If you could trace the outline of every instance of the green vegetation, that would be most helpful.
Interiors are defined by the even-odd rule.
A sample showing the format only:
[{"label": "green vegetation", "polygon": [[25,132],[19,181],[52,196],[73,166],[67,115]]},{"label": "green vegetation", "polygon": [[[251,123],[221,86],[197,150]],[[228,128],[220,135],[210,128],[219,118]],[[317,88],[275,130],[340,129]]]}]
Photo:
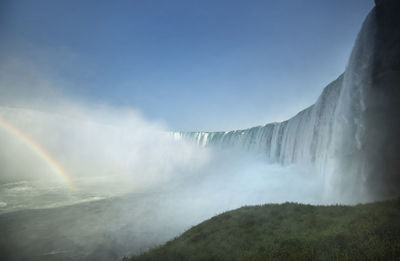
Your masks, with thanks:
[{"label": "green vegetation", "polygon": [[186,260],[200,261],[213,260],[247,260],[251,261],[262,260],[400,260],[400,199],[388,201],[350,206],[315,206],[291,203],[277,204],[271,204],[260,206],[244,207],[218,215],[188,230],[179,237],[168,242],[164,245],[137,256],[123,259],[135,261],[142,260],[148,261],[153,260],[173,261]]}]

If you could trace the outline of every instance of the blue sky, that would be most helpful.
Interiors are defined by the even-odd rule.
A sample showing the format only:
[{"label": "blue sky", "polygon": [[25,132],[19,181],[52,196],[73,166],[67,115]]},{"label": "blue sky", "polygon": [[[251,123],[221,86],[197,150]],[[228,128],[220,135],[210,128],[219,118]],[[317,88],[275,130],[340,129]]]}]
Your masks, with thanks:
[{"label": "blue sky", "polygon": [[[90,103],[103,103],[118,107],[129,107],[139,110],[147,119],[161,121],[174,130],[227,130],[248,127],[286,119],[313,103],[326,85],[344,71],[354,41],[364,19],[373,6],[373,0],[334,0],[229,1],[223,0],[183,1],[153,1],[149,0],[115,1],[41,1],[2,0],[0,4],[0,57],[3,61],[0,68],[4,70],[2,76],[9,77],[9,61],[17,61],[28,66],[37,75],[50,79],[45,81],[60,94]],[[25,72],[16,78],[26,81],[25,86],[30,86],[26,92],[47,95],[32,83]],[[17,89],[12,80],[1,82],[0,90],[4,93]]]}]

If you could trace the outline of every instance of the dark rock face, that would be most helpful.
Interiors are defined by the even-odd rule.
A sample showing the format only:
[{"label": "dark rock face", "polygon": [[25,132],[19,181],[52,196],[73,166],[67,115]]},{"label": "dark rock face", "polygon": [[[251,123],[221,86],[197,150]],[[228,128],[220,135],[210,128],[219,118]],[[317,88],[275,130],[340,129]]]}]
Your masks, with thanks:
[{"label": "dark rock face", "polygon": [[396,0],[374,0],[376,6],[379,7],[384,5],[388,6],[389,5],[394,4],[398,1]]},{"label": "dark rock face", "polygon": [[383,0],[377,1],[377,5],[372,14],[376,24],[376,29],[373,36],[374,41],[373,46],[373,54],[372,61],[370,65],[371,77],[371,88],[367,88],[366,97],[367,110],[364,112],[365,126],[366,130],[364,140],[367,162],[373,162],[367,171],[367,182],[370,190],[376,194],[380,198],[400,195],[400,86],[400,1]]}]

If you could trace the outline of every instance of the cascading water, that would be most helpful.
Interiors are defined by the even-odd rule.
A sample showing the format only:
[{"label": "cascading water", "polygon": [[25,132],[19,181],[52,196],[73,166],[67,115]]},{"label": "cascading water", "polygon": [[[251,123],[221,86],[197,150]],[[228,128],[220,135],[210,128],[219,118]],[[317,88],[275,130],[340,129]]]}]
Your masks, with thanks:
[{"label": "cascading water", "polygon": [[400,57],[400,21],[396,14],[400,13],[399,2],[394,0],[378,0],[375,7],[368,16],[358,36],[345,73],[326,87],[316,103],[290,119],[280,123],[274,123],[242,130],[223,132],[183,132],[175,133],[175,137],[188,139],[202,146],[213,146],[234,150],[255,152],[263,155],[268,162],[285,165],[294,164],[306,164],[312,166],[319,175],[323,175],[326,182],[326,195],[344,202],[365,201],[392,197],[400,195],[398,188],[400,184],[400,144],[397,135],[400,131]]},{"label": "cascading water", "polygon": [[315,162],[321,158],[321,155],[325,153],[329,142],[329,136],[331,132],[332,126],[330,119],[334,113],[343,79],[341,75],[337,80],[328,85],[318,100],[317,103],[304,110],[289,120],[279,123],[273,123],[244,130],[240,130],[225,132],[182,132],[174,134],[178,137],[181,137],[193,140],[199,145],[204,146],[212,145],[224,148],[231,148],[259,153],[263,153],[268,161],[272,163],[280,163],[285,165],[300,161]]}]

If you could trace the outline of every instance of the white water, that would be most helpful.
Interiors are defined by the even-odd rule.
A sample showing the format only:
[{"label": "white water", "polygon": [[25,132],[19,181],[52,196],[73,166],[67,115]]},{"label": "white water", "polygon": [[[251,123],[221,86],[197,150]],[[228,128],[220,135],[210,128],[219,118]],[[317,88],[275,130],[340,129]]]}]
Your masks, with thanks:
[{"label": "white water", "polygon": [[328,86],[318,100],[316,104],[304,110],[289,120],[279,123],[273,123],[244,130],[231,131],[227,132],[186,132],[174,133],[177,138],[183,137],[194,141],[196,144],[204,146],[212,145],[224,148],[261,153],[269,163],[279,163],[283,165],[299,162],[311,162],[322,165],[321,161],[327,157],[327,149],[332,131],[332,123],[331,119],[336,107],[343,77],[340,77]]},{"label": "white water", "polygon": [[[399,195],[396,184],[391,185],[391,190],[386,188],[391,184],[389,180],[398,181],[396,173],[389,172],[388,168],[395,169],[397,159],[387,160],[388,155],[392,159],[398,150],[394,149],[385,157],[381,152],[388,151],[387,146],[397,142],[395,127],[398,127],[398,117],[387,117],[388,113],[395,114],[392,110],[398,110],[399,104],[395,97],[396,92],[388,87],[396,85],[396,81],[388,83],[373,82],[373,77],[382,66],[387,70],[392,70],[391,66],[398,63],[394,57],[398,56],[398,51],[392,51],[394,55],[386,57],[384,49],[391,50],[396,42],[396,30],[385,36],[389,39],[381,39],[377,37],[378,31],[376,14],[373,10],[365,21],[362,29],[359,34],[344,74],[327,86],[315,104],[302,111],[287,121],[268,124],[243,130],[223,132],[179,132],[174,134],[177,139],[184,138],[202,146],[210,146],[224,148],[231,150],[246,151],[259,154],[269,163],[277,163],[283,165],[306,165],[313,168],[316,176],[324,178],[324,198],[328,201],[338,201],[344,203],[362,202],[391,197]],[[399,72],[391,71],[392,80],[398,80]],[[377,56],[377,51],[384,52]],[[393,136],[391,141],[389,133]]]},{"label": "white water", "polygon": [[[0,131],[0,171],[0,212],[3,222],[3,249],[19,257],[42,260],[45,255],[57,260],[64,256],[77,259],[111,260],[142,251],[176,236],[191,226],[226,210],[250,204],[277,203],[292,201],[315,204],[363,202],[394,194],[374,194],[372,187],[378,192],[387,191],[389,182],[395,188],[400,182],[389,175],[391,170],[398,171],[400,145],[397,137],[399,130],[398,96],[381,92],[371,79],[378,49],[389,69],[392,63],[400,60],[399,49],[389,49],[394,44],[386,40],[377,45],[375,20],[373,11],[360,33],[345,73],[326,88],[315,104],[287,121],[238,131],[174,133],[175,139],[187,139],[204,148],[185,143],[177,143],[158,126],[154,126],[130,113],[88,110],[78,110],[74,117],[5,108],[0,109],[1,114],[40,144],[70,173],[78,189],[71,191],[54,179],[54,174],[16,138]],[[389,77],[395,91],[400,81],[397,70]],[[26,211],[4,214],[18,210],[52,208],[42,211]],[[16,217],[21,223],[14,223],[7,217]],[[76,205],[66,208],[56,208],[67,205]],[[386,81],[382,81],[381,87],[386,87]],[[389,104],[385,110],[381,104]],[[95,200],[91,203],[76,204]]]}]

